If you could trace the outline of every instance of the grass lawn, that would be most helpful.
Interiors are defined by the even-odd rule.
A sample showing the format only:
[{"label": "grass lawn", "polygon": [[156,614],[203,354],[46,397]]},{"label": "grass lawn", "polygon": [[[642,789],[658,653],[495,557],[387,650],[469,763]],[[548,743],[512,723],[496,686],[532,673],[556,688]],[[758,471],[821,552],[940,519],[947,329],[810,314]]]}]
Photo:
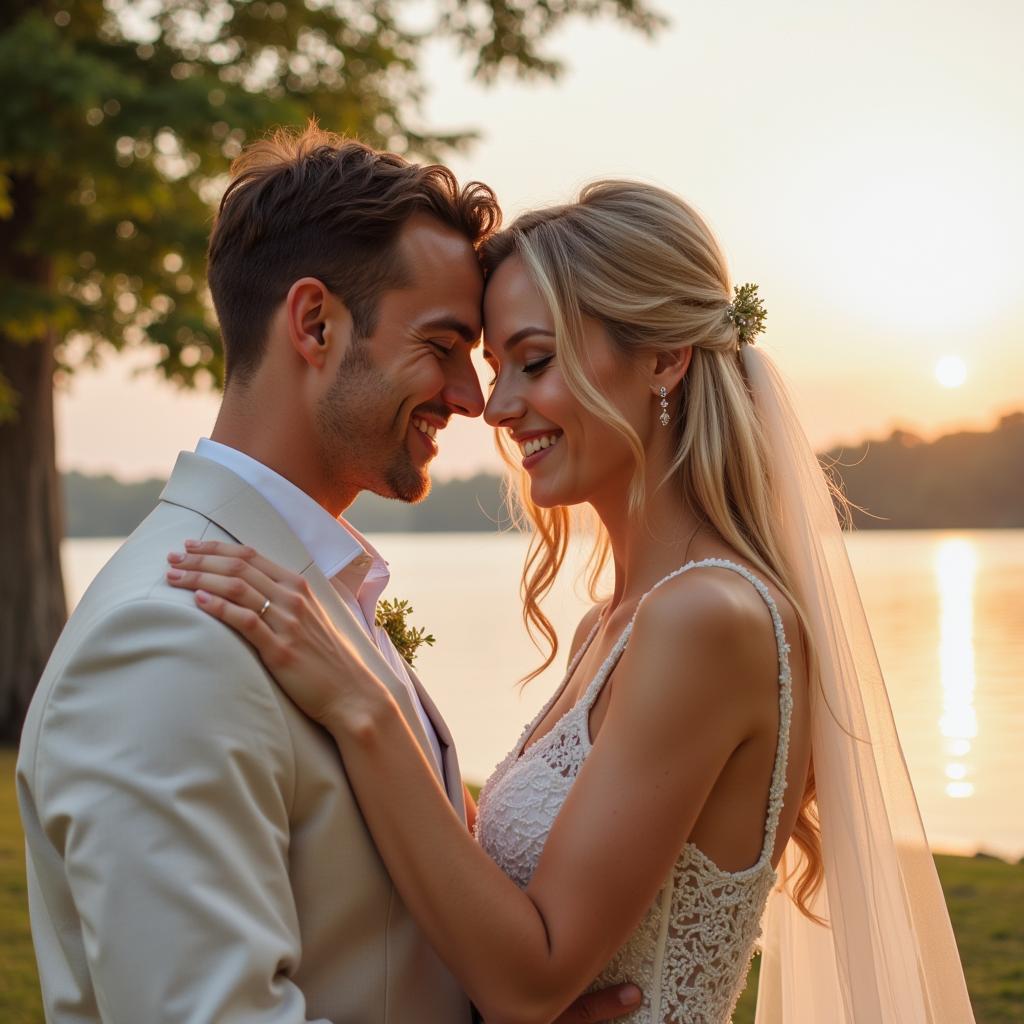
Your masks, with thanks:
[{"label": "grass lawn", "polygon": [[[977,1024],[1020,1024],[1024,1019],[1024,864],[1010,865],[998,860],[938,855],[936,861],[963,964]],[[754,1024],[758,962],[756,957],[749,981],[734,1017],[734,1024]]]},{"label": "grass lawn", "polygon": [[[1024,864],[1010,865],[991,859],[937,856],[937,864],[968,981],[978,1024],[1018,1024],[1024,1020]],[[0,748],[0,951],[0,1020],[5,1024],[44,1024],[39,996],[26,907],[23,845],[13,783],[15,756],[13,750]],[[734,1020],[734,1024],[753,1024],[757,964]]]},{"label": "grass lawn", "polygon": [[44,1020],[38,986],[35,963],[28,922],[23,839],[17,809],[14,781],[15,751],[0,746],[0,951],[0,1020],[7,1024],[43,1024]]}]

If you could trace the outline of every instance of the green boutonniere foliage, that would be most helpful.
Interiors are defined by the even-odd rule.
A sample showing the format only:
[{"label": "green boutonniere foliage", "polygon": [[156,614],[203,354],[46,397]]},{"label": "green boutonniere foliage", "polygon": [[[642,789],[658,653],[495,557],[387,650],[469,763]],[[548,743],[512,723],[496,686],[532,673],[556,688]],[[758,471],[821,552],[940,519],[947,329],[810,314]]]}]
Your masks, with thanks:
[{"label": "green boutonniere foliage", "polygon": [[411,626],[407,621],[407,617],[413,613],[413,607],[405,600],[384,600],[378,603],[376,611],[376,624],[387,632],[396,649],[410,666],[414,663],[417,650],[423,644],[433,646],[436,641],[434,635],[427,635],[424,629]]}]

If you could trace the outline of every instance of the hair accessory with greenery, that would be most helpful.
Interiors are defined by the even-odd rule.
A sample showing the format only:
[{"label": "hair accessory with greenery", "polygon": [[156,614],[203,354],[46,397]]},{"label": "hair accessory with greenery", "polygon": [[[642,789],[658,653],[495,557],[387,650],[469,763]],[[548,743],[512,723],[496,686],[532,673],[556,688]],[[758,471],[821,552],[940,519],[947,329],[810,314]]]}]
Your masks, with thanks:
[{"label": "hair accessory with greenery", "polygon": [[425,635],[425,629],[410,626],[405,619],[414,612],[412,606],[405,600],[384,600],[378,603],[375,617],[376,625],[383,628],[387,633],[398,652],[410,666],[413,664],[418,648],[424,644],[432,647],[436,641],[434,635]]},{"label": "hair accessory with greenery", "polygon": [[751,283],[734,287],[734,300],[726,307],[726,319],[737,327],[739,344],[752,344],[757,335],[763,332],[767,315],[764,304],[757,293],[758,285]]}]

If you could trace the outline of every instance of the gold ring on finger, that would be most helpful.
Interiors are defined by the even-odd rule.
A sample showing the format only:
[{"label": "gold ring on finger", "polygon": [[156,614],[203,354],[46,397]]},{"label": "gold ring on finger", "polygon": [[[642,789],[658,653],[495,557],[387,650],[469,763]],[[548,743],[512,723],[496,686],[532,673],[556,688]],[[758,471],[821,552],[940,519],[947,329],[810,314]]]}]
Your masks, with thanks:
[{"label": "gold ring on finger", "polygon": [[265,615],[267,611],[271,606],[271,602],[269,598],[265,598],[263,605],[259,611],[258,616],[262,619]]}]

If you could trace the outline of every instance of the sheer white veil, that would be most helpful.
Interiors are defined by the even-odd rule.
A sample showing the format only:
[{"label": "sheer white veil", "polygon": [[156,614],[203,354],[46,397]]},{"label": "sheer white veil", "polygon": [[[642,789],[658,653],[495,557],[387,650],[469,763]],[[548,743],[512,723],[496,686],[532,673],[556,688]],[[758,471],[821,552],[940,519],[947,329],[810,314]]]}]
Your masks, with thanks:
[{"label": "sheer white veil", "polygon": [[974,1020],[946,907],[895,728],[888,697],[826,479],[798,421],[777,367],[760,346],[744,344],[741,349],[746,376],[766,437],[782,522],[783,550],[793,572],[796,592],[807,614],[818,666],[811,696],[812,754],[821,826],[824,881],[810,907],[826,924],[811,922],[792,902],[785,879],[799,866],[800,850],[790,841],[780,866],[780,885],[772,892],[765,914],[756,1024],[965,1024]]}]

